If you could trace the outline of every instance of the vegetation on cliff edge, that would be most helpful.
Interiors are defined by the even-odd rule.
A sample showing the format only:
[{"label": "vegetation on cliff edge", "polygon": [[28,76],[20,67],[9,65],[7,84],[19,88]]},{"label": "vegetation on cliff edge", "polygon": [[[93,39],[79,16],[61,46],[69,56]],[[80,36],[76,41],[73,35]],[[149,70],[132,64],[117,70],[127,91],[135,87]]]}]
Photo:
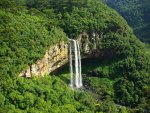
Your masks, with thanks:
[{"label": "vegetation on cliff edge", "polygon": [[[37,112],[50,112],[55,113],[62,112],[66,113],[75,112],[73,113],[80,112],[88,113],[95,112],[110,112],[114,113],[137,112],[150,112],[150,98],[150,56],[149,49],[146,48],[145,45],[136,38],[132,30],[127,23],[118,13],[102,3],[98,0],[62,0],[64,1],[56,0],[1,0],[0,3],[0,74],[0,112],[26,112],[30,113]],[[62,81],[59,77],[53,76],[54,77],[46,76],[43,78],[35,78],[25,79],[17,76],[22,70],[43,56],[48,46],[63,40],[67,41],[67,37],[72,38],[76,38],[81,32],[86,32],[90,33],[95,32],[101,34],[101,45],[99,45],[99,51],[101,51],[104,57],[95,61],[99,64],[88,66],[87,64],[83,71],[86,75],[84,78],[84,82],[86,82],[89,88],[90,88],[98,93],[85,91],[74,91],[69,88],[64,81]],[[98,95],[99,101],[93,96],[93,93]],[[88,64],[92,64],[93,60],[91,63],[88,59]]]}]

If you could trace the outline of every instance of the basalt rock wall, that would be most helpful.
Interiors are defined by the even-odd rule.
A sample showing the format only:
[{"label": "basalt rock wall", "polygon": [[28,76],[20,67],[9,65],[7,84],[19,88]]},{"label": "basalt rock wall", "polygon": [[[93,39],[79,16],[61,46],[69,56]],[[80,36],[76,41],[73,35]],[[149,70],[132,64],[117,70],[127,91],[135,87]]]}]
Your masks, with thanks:
[{"label": "basalt rock wall", "polygon": [[79,43],[81,49],[82,57],[83,58],[96,57],[100,57],[101,55],[100,48],[101,50],[101,41],[103,37],[103,34],[101,33],[92,32],[86,33],[88,32],[83,32],[83,33],[79,35],[77,39]]},{"label": "basalt rock wall", "polygon": [[39,60],[35,63],[29,66],[28,69],[24,70],[22,73],[21,72],[19,76],[29,77],[38,76],[43,76],[50,73],[56,69],[60,67],[68,61],[68,44],[64,42],[60,42],[59,44],[56,44],[49,47],[45,53],[44,57],[43,58]]},{"label": "basalt rock wall", "polygon": [[[64,65],[64,64],[68,62],[68,43],[62,42],[59,43],[54,45],[52,45],[50,46],[45,53],[44,57],[28,67],[28,69],[27,69],[22,72],[21,72],[19,76],[29,77],[38,76],[43,76],[47,74],[49,74],[58,68],[59,68]],[[77,37],[78,42],[80,47],[81,53],[82,58],[97,57],[101,57],[102,55],[101,50],[100,52],[101,44],[101,39],[103,38],[103,34],[98,33],[94,32],[90,33],[84,32]]]}]

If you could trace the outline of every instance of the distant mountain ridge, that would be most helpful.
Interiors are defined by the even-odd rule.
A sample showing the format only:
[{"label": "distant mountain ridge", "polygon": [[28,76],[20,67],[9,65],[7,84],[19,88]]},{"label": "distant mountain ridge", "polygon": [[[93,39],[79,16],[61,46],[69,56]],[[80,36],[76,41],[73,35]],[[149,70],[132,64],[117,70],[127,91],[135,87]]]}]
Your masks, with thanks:
[{"label": "distant mountain ridge", "polygon": [[[0,113],[137,113],[135,112],[146,113],[150,112],[150,53],[143,43],[136,38],[131,27],[127,23],[119,13],[98,0],[20,0],[0,0]],[[50,71],[60,66],[59,62],[65,62],[66,58],[68,47],[63,45],[68,42],[68,38],[81,40],[80,47],[81,55],[92,57],[92,59],[85,59],[85,65],[82,65],[83,81],[84,88],[80,90],[72,90],[69,86],[70,77],[69,66],[63,72],[60,68],[60,74],[52,76],[46,70]],[[19,74],[28,77],[32,76],[31,78],[18,77]],[[84,90],[88,88],[93,93]],[[94,59],[93,56],[98,57],[98,59]],[[34,76],[35,75],[39,75],[39,72],[41,76]],[[64,44],[59,43],[64,42]]]},{"label": "distant mountain ridge", "polygon": [[129,25],[133,27],[135,33],[140,40],[147,43],[150,43],[150,35],[149,37],[150,29],[150,0],[103,0],[103,2],[104,2],[111,7],[118,11],[127,21]]}]

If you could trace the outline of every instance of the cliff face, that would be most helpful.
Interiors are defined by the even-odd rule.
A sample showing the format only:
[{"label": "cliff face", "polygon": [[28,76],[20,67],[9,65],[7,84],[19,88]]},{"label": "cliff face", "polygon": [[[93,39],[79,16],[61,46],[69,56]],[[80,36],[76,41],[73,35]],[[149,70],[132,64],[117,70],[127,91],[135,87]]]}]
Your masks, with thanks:
[{"label": "cliff face", "polygon": [[84,32],[80,34],[77,39],[79,43],[81,49],[82,57],[83,58],[99,58],[106,59],[111,58],[115,56],[116,50],[114,48],[110,48],[104,49],[102,47],[102,39],[104,38],[104,34],[103,33],[93,32]]},{"label": "cliff face", "polygon": [[44,56],[41,60],[39,60],[34,64],[30,65],[28,69],[24,70],[22,73],[21,72],[19,76],[30,77],[37,76],[41,75],[39,76],[45,76],[43,75],[48,74],[56,69],[60,67],[68,61],[68,44],[64,43],[66,42],[61,42],[61,43],[50,46],[46,52]]},{"label": "cliff face", "polygon": [[[21,74],[20,72],[20,76],[28,77],[37,76],[43,76],[52,72],[63,65],[68,62],[68,44],[64,43],[66,42],[61,42],[61,43],[50,46],[46,52],[44,56],[41,60],[39,60],[34,64],[30,65],[28,69],[24,70]],[[100,57],[102,56],[102,52],[100,51],[101,45],[101,39],[103,38],[103,34],[98,33],[94,32],[90,33],[82,32],[77,38],[79,45],[80,45],[81,53],[82,58],[96,57]]]},{"label": "cliff face", "polygon": [[100,35],[100,33],[92,32],[86,33],[88,32],[84,32],[80,34],[77,39],[79,43],[81,49],[82,57],[83,58],[96,57],[100,57],[101,55],[100,49],[101,47],[101,41],[103,37],[103,36],[102,32]]}]

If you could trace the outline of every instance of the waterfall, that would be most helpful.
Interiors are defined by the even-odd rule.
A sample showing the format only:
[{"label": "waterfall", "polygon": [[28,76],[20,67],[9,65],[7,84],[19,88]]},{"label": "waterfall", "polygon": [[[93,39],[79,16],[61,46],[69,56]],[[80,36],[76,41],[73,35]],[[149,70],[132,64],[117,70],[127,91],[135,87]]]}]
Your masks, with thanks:
[{"label": "waterfall", "polygon": [[70,66],[70,85],[72,89],[74,87],[73,82],[73,71],[72,58],[72,50],[71,41],[69,47],[69,51],[70,55],[69,53]]},{"label": "waterfall", "polygon": [[78,52],[78,56],[79,68],[79,86],[82,87],[83,86],[82,79],[81,66],[81,59],[80,50],[78,42],[77,43]]},{"label": "waterfall", "polygon": [[[72,39],[69,39],[70,44],[69,47],[69,54],[70,68],[70,84],[71,88],[81,88],[83,85],[82,81],[81,66],[81,58],[79,45],[77,41]],[[74,70],[73,69],[73,63],[72,61],[73,55],[72,55],[74,52]],[[72,71],[76,71],[74,72]]]}]

